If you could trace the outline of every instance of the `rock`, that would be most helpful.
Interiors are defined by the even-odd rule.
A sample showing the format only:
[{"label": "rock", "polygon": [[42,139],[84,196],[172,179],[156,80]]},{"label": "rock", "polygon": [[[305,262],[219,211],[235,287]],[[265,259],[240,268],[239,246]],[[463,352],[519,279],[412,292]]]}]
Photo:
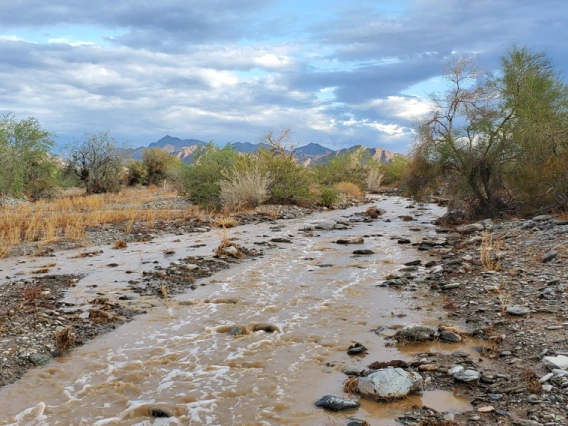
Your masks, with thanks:
[{"label": "rock", "polygon": [[403,279],[390,279],[383,281],[380,285],[379,283],[379,287],[398,287],[403,286],[407,284],[407,281]]},{"label": "rock", "polygon": [[292,240],[288,238],[278,237],[274,238],[273,238],[269,241],[273,242],[278,243],[292,243]]},{"label": "rock", "polygon": [[532,220],[536,222],[543,222],[552,220],[553,217],[550,215],[539,215],[532,218]]},{"label": "rock", "polygon": [[29,360],[35,365],[45,365],[51,362],[52,358],[51,356],[46,354],[35,353],[30,355],[29,356]]},{"label": "rock", "polygon": [[423,364],[418,367],[418,369],[421,371],[436,371],[439,369],[438,366],[437,366],[433,364]]},{"label": "rock", "polygon": [[451,284],[447,284],[440,287],[441,290],[447,290],[454,289],[460,287],[461,284],[459,283],[449,283]]},{"label": "rock", "polygon": [[353,251],[353,254],[358,255],[371,255],[375,252],[369,249],[360,249],[362,250],[357,250]]},{"label": "rock", "polygon": [[463,225],[456,227],[456,231],[461,234],[467,234],[484,230],[484,225],[480,223],[474,223],[472,224]]},{"label": "rock", "polygon": [[453,374],[454,379],[465,382],[471,382],[480,379],[481,375],[480,373],[474,370],[467,369],[469,370],[463,370]]},{"label": "rock", "polygon": [[492,406],[485,406],[477,409],[478,412],[483,413],[489,413],[494,411],[496,409]]},{"label": "rock", "polygon": [[152,408],[150,411],[150,415],[151,417],[160,418],[169,418],[173,416],[174,415],[170,412],[166,410],[159,408]]},{"label": "rock", "polygon": [[563,355],[559,355],[557,356],[552,356],[544,357],[542,360],[543,364],[549,368],[549,369],[554,370],[552,369],[567,370],[568,368],[568,356]]},{"label": "rock", "polygon": [[423,378],[418,373],[406,371],[400,368],[394,368],[391,367],[379,370],[359,379],[358,389],[361,395],[372,397],[379,400],[399,399],[409,395],[422,393],[423,385]]},{"label": "rock", "polygon": [[444,269],[442,265],[434,265],[429,271],[430,274],[435,274],[443,272]]},{"label": "rock", "polygon": [[228,334],[235,336],[244,335],[250,334],[250,330],[249,327],[240,325],[235,325],[229,329]]},{"label": "rock", "polygon": [[222,249],[222,251],[223,253],[228,255],[233,256],[238,254],[238,250],[236,247],[232,246],[229,246]]},{"label": "rock", "polygon": [[399,330],[398,330],[394,337],[396,339],[400,341],[422,341],[433,340],[435,335],[435,331],[433,328],[426,326],[414,324],[410,324]]},{"label": "rock", "polygon": [[370,426],[370,425],[367,421],[354,418],[351,418],[347,426]]},{"label": "rock", "polygon": [[348,366],[350,367],[346,367],[343,371],[344,374],[350,376],[357,376],[361,375],[362,371],[364,371],[365,370],[360,367],[354,366]]},{"label": "rock", "polygon": [[513,421],[513,425],[518,426],[543,426],[542,423],[536,421],[525,419],[518,419],[520,420],[515,420]]},{"label": "rock", "polygon": [[416,260],[415,260],[404,263],[405,266],[416,266],[421,265],[422,261],[418,259]]},{"label": "rock", "polygon": [[518,316],[524,316],[529,314],[530,313],[530,309],[526,307],[518,306],[507,306],[506,311],[508,314]]},{"label": "rock", "polygon": [[451,367],[448,371],[448,374],[453,376],[454,375],[460,372],[464,371],[464,368],[465,367],[457,365],[459,366],[455,366]]},{"label": "rock", "polygon": [[364,239],[360,237],[356,238],[346,239],[340,239],[335,242],[338,244],[348,245],[351,244],[362,244],[364,243]]},{"label": "rock", "polygon": [[457,343],[462,341],[462,339],[460,335],[456,333],[449,331],[441,331],[439,335],[440,339],[442,342],[453,343]]},{"label": "rock", "polygon": [[307,227],[307,228],[312,227],[318,230],[332,230],[333,228],[336,224],[336,222],[332,220],[318,220],[310,223]]},{"label": "rock", "polygon": [[398,244],[410,244],[411,242],[412,241],[406,238],[401,238],[397,240]]},{"label": "rock", "polygon": [[366,352],[367,352],[367,348],[363,345],[360,343],[355,343],[348,348],[347,354],[352,355],[362,354]]},{"label": "rock", "polygon": [[541,383],[544,383],[551,379],[554,375],[554,373],[549,373],[539,379],[540,384]]},{"label": "rock", "polygon": [[315,404],[316,406],[332,411],[339,411],[347,409],[357,408],[360,404],[354,400],[345,399],[329,395],[327,395],[319,399]]},{"label": "rock", "polygon": [[543,263],[547,263],[555,259],[558,255],[558,253],[554,250],[552,250],[548,252],[541,257],[541,262]]}]

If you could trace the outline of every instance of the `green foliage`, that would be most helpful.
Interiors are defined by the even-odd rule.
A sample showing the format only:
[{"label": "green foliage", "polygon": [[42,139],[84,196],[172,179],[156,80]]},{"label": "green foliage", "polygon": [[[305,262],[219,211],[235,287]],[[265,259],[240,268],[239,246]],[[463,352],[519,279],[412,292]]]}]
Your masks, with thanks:
[{"label": "green foliage", "polygon": [[402,181],[408,172],[410,158],[402,156],[396,156],[393,160],[381,166],[381,171],[383,174],[383,184],[388,185],[394,184]]},{"label": "green foliage", "polygon": [[341,192],[335,188],[327,186],[320,188],[320,202],[322,206],[329,208],[333,206],[339,200]]},{"label": "green foliage", "polygon": [[317,181],[322,185],[331,186],[340,182],[352,182],[359,186],[361,190],[365,189],[365,184],[368,170],[375,162],[368,154],[365,148],[362,147],[350,153],[346,153],[330,158],[327,162],[317,165],[313,168],[316,174]]},{"label": "green foliage", "polygon": [[32,197],[45,195],[52,190],[55,184],[56,167],[49,157],[49,152],[54,144],[51,133],[43,129],[38,121],[32,117],[18,121],[12,114],[0,115],[0,193],[5,193],[17,197],[22,196],[27,190]]},{"label": "green foliage", "polygon": [[229,143],[223,148],[216,147],[212,142],[209,142],[203,151],[196,155],[193,163],[183,169],[181,179],[182,193],[195,203],[209,207],[219,207],[221,204],[220,198],[221,188],[220,182],[223,178],[223,172],[231,169],[235,163],[238,155]]},{"label": "green foliage", "polygon": [[134,160],[129,162],[127,166],[128,168],[127,180],[127,184],[130,186],[140,185],[144,185],[148,183],[148,172],[147,168],[143,162]]},{"label": "green foliage", "polygon": [[532,52],[525,48],[511,47],[502,59],[501,75],[482,83],[480,70],[476,68],[474,58],[460,57],[446,68],[446,77],[452,87],[444,96],[432,96],[434,107],[429,116],[417,126],[417,140],[409,167],[408,186],[416,195],[428,188],[439,188],[452,198],[452,207],[464,210],[472,216],[493,216],[507,209],[541,209],[556,203],[566,203],[568,198],[568,91],[545,54]]},{"label": "green foliage", "polygon": [[314,198],[310,190],[314,180],[311,172],[300,164],[291,156],[285,153],[278,151],[269,151],[265,149],[260,149],[258,153],[258,158],[260,171],[269,177],[271,181],[268,188],[269,194],[268,202],[275,204],[298,204],[302,205],[312,203]]},{"label": "green foliage", "polygon": [[159,148],[154,148],[152,149],[145,149],[143,152],[143,160],[142,160],[147,172],[147,183],[157,185],[162,184],[167,181],[175,180],[177,176],[177,172],[181,167],[181,160],[167,152]]},{"label": "green foliage", "polygon": [[92,133],[85,133],[83,138],[66,147],[68,161],[66,172],[77,176],[86,190],[88,194],[112,192],[119,192],[123,178],[123,161],[121,152],[118,148],[118,144],[108,131],[101,131]]}]

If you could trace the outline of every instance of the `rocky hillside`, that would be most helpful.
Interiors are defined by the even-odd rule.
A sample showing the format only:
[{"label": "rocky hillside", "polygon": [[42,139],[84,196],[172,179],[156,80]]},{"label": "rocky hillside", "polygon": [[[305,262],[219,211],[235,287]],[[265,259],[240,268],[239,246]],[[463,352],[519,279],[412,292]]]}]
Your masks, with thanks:
[{"label": "rocky hillside", "polygon": [[[147,147],[140,147],[132,151],[132,158],[141,160],[144,149],[149,148],[160,148],[174,155],[187,163],[191,163],[195,154],[206,147],[206,142],[195,139],[182,139],[168,135],[151,144]],[[352,147],[335,151],[331,149],[315,143],[309,143],[307,145],[295,148],[294,153],[300,163],[309,166],[324,162],[335,156],[355,151],[361,147],[361,145],[356,145]],[[260,147],[270,149],[269,145],[261,143],[255,144],[248,142],[236,142],[231,144],[236,151],[242,153],[253,153],[258,151]],[[389,162],[397,155],[399,155],[381,148],[367,148],[369,154],[383,162]]]}]

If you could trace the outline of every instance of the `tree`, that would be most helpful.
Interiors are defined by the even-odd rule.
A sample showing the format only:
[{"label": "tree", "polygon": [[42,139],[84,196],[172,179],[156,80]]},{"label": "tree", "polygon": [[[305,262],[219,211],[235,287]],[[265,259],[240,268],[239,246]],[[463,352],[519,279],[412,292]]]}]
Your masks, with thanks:
[{"label": "tree", "polygon": [[[544,54],[512,47],[503,58],[501,76],[483,81],[483,74],[476,64],[476,59],[469,56],[459,56],[445,68],[445,76],[451,88],[443,95],[432,95],[432,111],[416,128],[417,139],[413,149],[408,182],[409,189],[416,195],[429,186],[440,188],[451,197],[451,207],[464,210],[473,217],[493,216],[506,209],[517,208],[526,200],[527,190],[525,186],[527,170],[543,171],[543,166],[558,152],[565,153],[566,130],[566,90]],[[533,173],[531,179],[537,179],[540,173]],[[566,182],[565,173],[562,179]]]},{"label": "tree", "polygon": [[175,172],[181,165],[181,160],[160,148],[153,148],[143,150],[143,160],[142,160],[147,172],[147,183],[156,185],[162,184],[166,181],[171,179],[175,176]]},{"label": "tree", "polygon": [[38,121],[32,117],[18,121],[12,114],[0,115],[0,193],[5,193],[17,197],[21,196],[27,191],[33,196],[39,196],[53,189],[56,183],[56,167],[49,154],[50,149],[54,146],[53,134],[43,129]]},{"label": "tree", "polygon": [[119,192],[123,175],[123,166],[122,155],[117,146],[117,141],[112,137],[108,131],[101,131],[99,132],[87,133],[79,140],[67,147],[67,172],[74,174],[78,177],[86,190],[87,194],[91,194],[111,192]]}]

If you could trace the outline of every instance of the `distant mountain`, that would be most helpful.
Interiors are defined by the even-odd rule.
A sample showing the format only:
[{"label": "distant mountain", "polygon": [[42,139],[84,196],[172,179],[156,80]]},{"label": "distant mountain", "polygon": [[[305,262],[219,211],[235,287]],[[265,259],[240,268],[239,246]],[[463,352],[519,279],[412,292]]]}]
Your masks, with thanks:
[{"label": "distant mountain", "polygon": [[[143,150],[149,148],[161,148],[187,163],[191,163],[196,153],[200,152],[208,143],[195,139],[182,139],[168,135],[151,144],[147,147],[141,147],[131,151],[131,156],[135,159],[141,159]],[[311,143],[294,149],[294,154],[300,163],[307,167],[327,161],[335,156],[352,152],[363,146],[357,145],[352,147],[335,151],[316,143]],[[262,143],[256,144],[248,142],[235,142],[230,144],[238,153],[256,153],[260,147],[270,150],[270,145]],[[369,154],[382,162],[389,162],[397,155],[399,155],[381,148],[366,148]]]}]

